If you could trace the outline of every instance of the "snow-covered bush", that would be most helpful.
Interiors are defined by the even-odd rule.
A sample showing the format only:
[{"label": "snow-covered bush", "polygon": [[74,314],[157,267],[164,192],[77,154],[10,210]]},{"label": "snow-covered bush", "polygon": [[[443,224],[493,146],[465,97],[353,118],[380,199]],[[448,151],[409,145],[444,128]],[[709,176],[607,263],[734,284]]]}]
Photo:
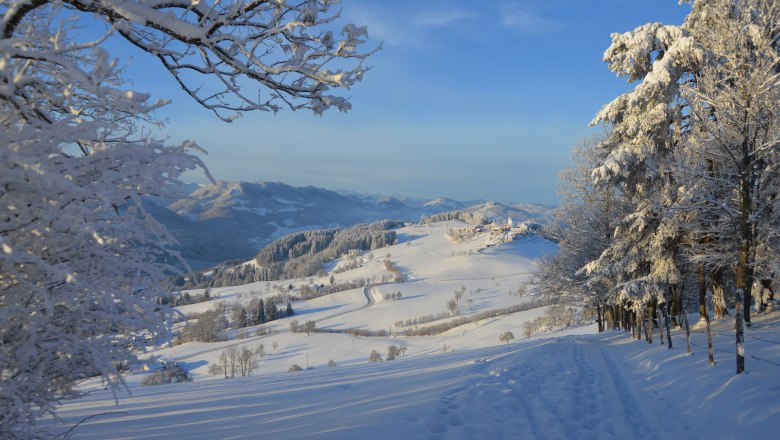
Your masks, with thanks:
[{"label": "snow-covered bush", "polygon": [[499,340],[502,342],[506,342],[507,343],[511,340],[516,339],[511,331],[508,331],[503,333],[499,336]]},{"label": "snow-covered bush", "polygon": [[208,370],[207,370],[209,374],[214,375],[223,375],[224,373],[224,368],[220,365],[216,363],[214,363],[209,365]]},{"label": "snow-covered bush", "polygon": [[392,275],[392,278],[388,281],[393,282],[403,282],[404,278],[402,273],[399,267],[394,264],[389,258],[384,260],[384,265],[385,269]]},{"label": "snow-covered bush", "polygon": [[148,375],[141,380],[141,385],[145,386],[149,386],[193,381],[191,375],[182,367],[178,365],[172,365],[156,371]]},{"label": "snow-covered bush", "polygon": [[223,314],[218,310],[214,309],[205,312],[201,314],[196,318],[187,323],[183,329],[177,341],[179,343],[183,343],[192,341],[211,342],[223,341],[227,339],[224,331],[227,326],[227,322]]},{"label": "snow-covered bush", "polygon": [[537,334],[555,332],[572,326],[580,323],[575,309],[559,305],[552,305],[545,311],[545,315],[524,323],[525,335],[528,337]]},{"label": "snow-covered bush", "polygon": [[461,228],[452,228],[448,229],[445,235],[449,240],[455,243],[463,243],[469,241],[473,239],[482,233],[473,228],[467,227]]}]

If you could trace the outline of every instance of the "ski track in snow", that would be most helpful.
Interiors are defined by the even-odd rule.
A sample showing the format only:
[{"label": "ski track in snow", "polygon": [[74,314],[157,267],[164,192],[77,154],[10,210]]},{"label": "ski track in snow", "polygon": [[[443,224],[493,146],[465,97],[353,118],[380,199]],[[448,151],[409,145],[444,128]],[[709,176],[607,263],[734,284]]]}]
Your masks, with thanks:
[{"label": "ski track in snow", "polygon": [[[264,374],[252,377],[136,388],[115,407],[109,391],[98,391],[64,406],[60,414],[63,424],[49,424],[53,432],[64,432],[85,417],[96,415],[75,429],[73,439],[252,439],[256,438],[305,439],[552,439],[774,438],[780,406],[775,366],[752,363],[750,373],[734,377],[731,362],[706,367],[706,356],[636,341],[618,331],[598,335],[558,336],[431,356],[404,357],[388,363],[347,365],[297,373]],[[715,339],[722,350],[733,343],[730,333]],[[775,346],[757,354],[776,361]],[[757,336],[770,341],[780,341],[774,330]],[[699,343],[704,335],[696,334]]]},{"label": "ski track in snow", "polygon": [[548,343],[534,348],[527,353],[517,353],[482,363],[475,368],[480,373],[471,384],[461,384],[443,393],[431,417],[422,422],[422,429],[427,430],[429,439],[452,439],[497,438],[513,433],[524,438],[568,439],[579,438],[621,439],[626,438],[660,438],[654,428],[656,424],[647,414],[610,354],[597,344],[582,339],[562,338],[549,342],[556,345],[554,351]]}]

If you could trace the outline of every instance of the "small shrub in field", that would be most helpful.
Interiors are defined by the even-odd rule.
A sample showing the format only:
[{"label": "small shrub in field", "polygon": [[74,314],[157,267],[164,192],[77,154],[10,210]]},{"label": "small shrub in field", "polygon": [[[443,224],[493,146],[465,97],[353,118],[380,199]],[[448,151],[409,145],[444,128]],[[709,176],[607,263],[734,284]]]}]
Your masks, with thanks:
[{"label": "small shrub in field", "polygon": [[149,386],[166,384],[192,381],[192,379],[188,372],[178,365],[176,365],[160,370],[156,371],[147,376],[141,381],[141,385],[145,386]]}]

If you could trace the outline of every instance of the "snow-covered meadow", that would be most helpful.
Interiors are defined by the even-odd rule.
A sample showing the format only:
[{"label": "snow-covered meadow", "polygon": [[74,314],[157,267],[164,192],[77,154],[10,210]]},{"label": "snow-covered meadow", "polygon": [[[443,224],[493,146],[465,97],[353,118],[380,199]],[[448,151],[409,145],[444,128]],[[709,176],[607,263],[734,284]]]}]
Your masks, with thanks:
[{"label": "snow-covered meadow", "polygon": [[94,439],[215,438],[341,439],[364,438],[463,438],[653,438],[771,438],[779,426],[780,394],[777,377],[780,370],[780,312],[759,317],[748,335],[748,373],[734,376],[732,320],[715,326],[716,365],[707,367],[706,335],[694,328],[694,354],[687,355],[682,332],[674,331],[674,349],[633,340],[624,332],[595,333],[594,325],[504,345],[458,350],[451,353],[409,357],[383,363],[344,365],[294,373],[268,373],[230,380],[206,380],[153,387],[136,387],[115,406],[109,391],[99,391],[63,407],[60,431],[89,416],[99,414],[74,429],[74,438]]},{"label": "snow-covered meadow", "polygon": [[[289,438],[747,438],[765,438],[778,427],[780,408],[780,312],[758,315],[748,333],[749,373],[735,377],[733,319],[715,322],[716,366],[707,367],[706,338],[700,324],[693,325],[693,355],[687,355],[683,331],[673,331],[674,348],[633,340],[628,333],[610,331],[597,335],[596,325],[586,325],[547,335],[523,337],[523,323],[543,315],[543,307],[468,323],[435,336],[407,337],[393,323],[427,314],[446,312],[445,302],[466,287],[457,309],[461,317],[530,300],[511,293],[525,283],[537,257],[555,250],[555,245],[533,235],[499,246],[484,247],[489,240],[487,232],[465,243],[454,243],[444,236],[448,228],[461,225],[455,221],[399,229],[399,244],[372,252],[376,255],[361,266],[335,275],[343,280],[385,271],[382,261],[388,253],[408,281],[352,290],[294,303],[296,315],[265,324],[269,334],[254,337],[252,328],[232,331],[229,341],[208,343],[194,342],[152,351],[148,355],[173,360],[193,374],[194,382],[147,387],[139,386],[145,372],[124,376],[128,389],[120,393],[117,406],[111,392],[92,382],[93,393],[61,408],[59,424],[49,420],[49,429],[60,433],[73,428],[74,438]],[[267,353],[258,360],[252,376],[230,379],[208,374],[208,366],[219,362],[219,354],[227,347],[254,349],[262,343]],[[248,302],[254,295],[265,295],[266,283],[213,289],[214,301],[180,307],[183,313],[203,312],[219,301]],[[314,320],[320,329],[387,329],[388,336],[360,337],[342,333],[291,333],[289,322]],[[384,357],[389,345],[408,347],[396,360],[368,363],[369,353],[374,349]],[[498,336],[510,330],[517,339],[506,345]],[[401,300],[385,300],[384,293],[403,292]],[[312,280],[284,280],[284,284],[296,284]],[[287,372],[293,363],[304,371]],[[252,335],[239,340],[241,331]],[[329,275],[313,281],[328,282]]]},{"label": "snow-covered meadow", "polygon": [[[256,337],[256,327],[229,331],[229,341],[208,343],[193,342],[155,351],[151,355],[183,362],[197,378],[208,379],[207,369],[227,346],[255,349],[262,343],[267,353],[257,364],[257,372],[285,372],[293,363],[303,367],[325,367],[331,359],[339,365],[366,364],[372,349],[384,354],[390,344],[407,346],[406,356],[415,356],[447,351],[501,344],[497,335],[510,330],[519,338],[524,321],[543,315],[543,308],[484,320],[461,326],[436,336],[407,338],[398,335],[412,326],[398,328],[397,322],[429,315],[445,315],[435,321],[421,326],[441,323],[457,317],[469,317],[485,311],[501,309],[533,300],[530,296],[519,297],[513,293],[525,284],[538,256],[555,251],[555,244],[532,234],[499,247],[485,247],[490,238],[487,232],[466,243],[455,243],[444,237],[447,229],[466,225],[458,220],[421,226],[409,226],[398,230],[399,244],[365,253],[361,267],[316,278],[254,283],[240,286],[211,289],[211,294],[216,300],[179,307],[182,313],[189,315],[211,309],[217,301],[247,304],[254,298],[266,298],[276,293],[271,285],[293,285],[326,284],[333,274],[335,283],[387,273],[383,263],[387,258],[402,271],[407,281],[349,290],[294,303],[295,315],[263,324],[268,334]],[[291,333],[289,327],[293,319],[300,322],[315,321],[318,329],[329,331],[350,329],[386,331],[387,337],[360,337],[337,333]],[[465,288],[456,315],[451,316],[446,306],[456,292]],[[400,300],[386,300],[384,295],[402,292]],[[331,270],[344,263],[340,261],[331,265]]]}]

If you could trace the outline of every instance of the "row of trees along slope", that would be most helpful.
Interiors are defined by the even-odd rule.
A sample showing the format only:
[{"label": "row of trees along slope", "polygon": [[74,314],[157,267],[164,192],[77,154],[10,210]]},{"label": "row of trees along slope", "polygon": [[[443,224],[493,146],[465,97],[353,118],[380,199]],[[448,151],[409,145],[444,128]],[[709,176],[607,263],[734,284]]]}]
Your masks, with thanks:
[{"label": "row of trees along slope", "polygon": [[[560,253],[548,261],[538,278],[540,288],[578,295],[584,292],[590,305],[598,310],[599,324],[632,320],[641,334],[641,323],[657,316],[683,319],[688,304],[698,303],[702,320],[709,326],[708,293],[712,298],[716,319],[728,314],[728,305],[736,304],[738,329],[741,318],[750,323],[751,302],[759,312],[772,305],[774,283],[780,273],[778,249],[778,188],[780,130],[780,4],[774,0],[705,0],[684,2],[692,8],[681,26],[648,23],[624,34],[614,34],[604,57],[612,71],[636,84],[630,92],[620,95],[597,114],[592,124],[603,124],[608,131],[599,139],[585,142],[574,150],[578,166],[564,172],[564,201],[551,228],[560,236]],[[743,368],[741,341],[737,341],[738,374]]]},{"label": "row of trees along slope", "polygon": [[397,239],[395,229],[403,226],[403,222],[385,220],[368,224],[363,224],[341,229],[327,229],[304,231],[289,234],[269,244],[258,252],[254,259],[254,264],[247,264],[229,267],[221,267],[199,275],[191,287],[215,287],[240,285],[254,282],[301,278],[324,274],[323,264],[335,260],[354,250],[361,251],[373,250],[394,244]]},{"label": "row of trees along slope", "polygon": [[183,171],[204,167],[193,142],[172,145],[151,136],[147,127],[163,125],[152,113],[168,102],[131,89],[122,75],[122,66],[107,50],[122,40],[170,74],[192,99],[224,121],[231,121],[245,112],[308,109],[319,115],[330,107],[345,111],[351,107],[347,99],[331,92],[335,88],[349,88],[364,75],[363,61],[372,51],[361,50],[367,37],[366,29],[349,24],[339,27],[338,13],[331,12],[332,1],[303,1],[291,3],[271,1],[109,0],[3,0],[0,7],[0,321],[0,437],[7,439],[50,437],[48,432],[36,429],[35,421],[45,413],[54,413],[59,402],[78,394],[71,385],[89,375],[102,374],[114,390],[118,386],[115,364],[135,358],[123,339],[138,331],[166,332],[163,318],[153,298],[165,293],[167,272],[176,268],[159,265],[173,238],[143,209],[142,196],[168,196]]}]

